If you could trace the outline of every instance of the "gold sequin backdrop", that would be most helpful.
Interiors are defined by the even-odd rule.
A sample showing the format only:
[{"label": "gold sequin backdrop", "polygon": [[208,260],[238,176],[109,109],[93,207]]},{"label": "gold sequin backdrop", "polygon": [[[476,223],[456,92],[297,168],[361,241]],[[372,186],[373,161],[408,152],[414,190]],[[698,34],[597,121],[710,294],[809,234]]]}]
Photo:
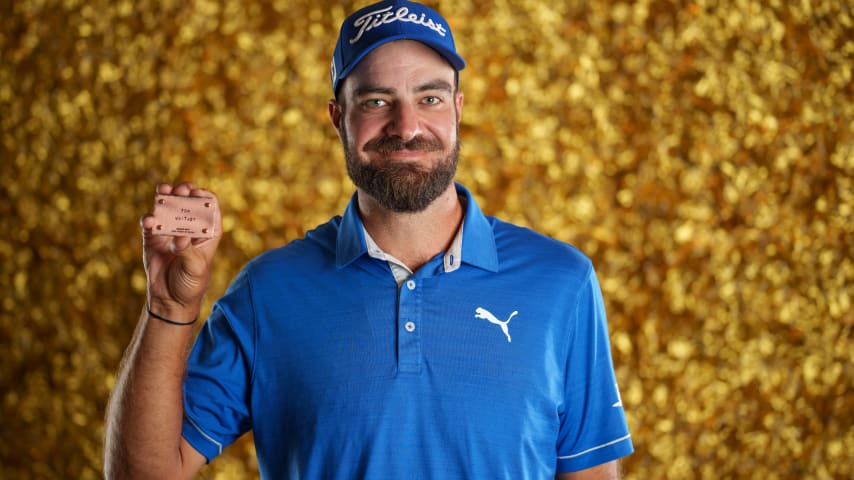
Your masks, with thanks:
[{"label": "gold sequin backdrop", "polygon": [[[854,14],[850,1],[766,0],[514,1],[444,0],[435,4],[452,22],[460,50],[470,63],[461,78],[466,97],[460,179],[473,189],[486,211],[576,244],[594,259],[600,274],[610,318],[614,356],[637,452],[624,463],[627,479],[850,478],[854,471],[852,304],[854,225]],[[98,478],[101,474],[104,409],[116,369],[144,302],[138,219],[150,207],[155,183],[188,178],[219,193],[224,210],[224,234],[206,311],[245,261],[263,250],[283,244],[342,210],[351,192],[336,136],[327,119],[328,65],[338,25],[354,4],[312,1],[0,0],[0,409],[0,478]],[[203,470],[204,478],[235,479],[257,476],[250,437]]]}]

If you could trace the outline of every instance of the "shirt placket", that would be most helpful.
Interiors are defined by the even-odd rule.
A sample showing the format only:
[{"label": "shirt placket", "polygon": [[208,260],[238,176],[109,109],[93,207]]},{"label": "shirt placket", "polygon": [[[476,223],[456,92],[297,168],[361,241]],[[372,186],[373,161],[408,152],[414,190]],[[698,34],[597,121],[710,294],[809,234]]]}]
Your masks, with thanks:
[{"label": "shirt placket", "polygon": [[421,344],[422,316],[422,290],[419,279],[411,276],[404,281],[399,290],[398,320],[397,324],[398,332],[398,372],[405,374],[420,374],[422,361]]}]

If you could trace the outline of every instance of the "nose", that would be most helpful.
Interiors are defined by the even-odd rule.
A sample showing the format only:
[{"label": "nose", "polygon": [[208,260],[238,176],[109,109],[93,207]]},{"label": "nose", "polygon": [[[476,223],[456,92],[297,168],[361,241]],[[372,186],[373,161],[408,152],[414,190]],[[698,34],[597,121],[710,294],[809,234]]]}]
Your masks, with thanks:
[{"label": "nose", "polygon": [[416,109],[411,105],[402,101],[396,105],[386,128],[386,134],[390,136],[398,136],[405,142],[413,139],[421,134],[420,121]]}]

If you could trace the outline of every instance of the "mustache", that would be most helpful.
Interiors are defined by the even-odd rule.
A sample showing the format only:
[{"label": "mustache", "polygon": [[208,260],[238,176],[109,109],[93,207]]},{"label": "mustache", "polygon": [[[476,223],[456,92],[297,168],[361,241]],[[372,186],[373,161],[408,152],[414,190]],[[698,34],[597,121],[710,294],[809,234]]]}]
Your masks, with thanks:
[{"label": "mustache", "polygon": [[367,152],[390,153],[406,150],[415,151],[442,151],[444,146],[440,140],[429,140],[419,136],[407,141],[398,136],[386,136],[372,140],[365,144],[363,150]]}]

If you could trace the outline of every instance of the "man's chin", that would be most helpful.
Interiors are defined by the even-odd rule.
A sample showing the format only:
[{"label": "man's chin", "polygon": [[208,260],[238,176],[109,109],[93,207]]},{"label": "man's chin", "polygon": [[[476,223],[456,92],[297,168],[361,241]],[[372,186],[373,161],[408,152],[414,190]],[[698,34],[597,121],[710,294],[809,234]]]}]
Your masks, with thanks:
[{"label": "man's chin", "polygon": [[386,170],[380,178],[375,178],[374,182],[363,184],[359,187],[375,199],[378,203],[388,210],[400,213],[417,213],[423,211],[448,188],[452,181],[438,183],[436,178],[420,169],[398,169],[391,173]]}]

